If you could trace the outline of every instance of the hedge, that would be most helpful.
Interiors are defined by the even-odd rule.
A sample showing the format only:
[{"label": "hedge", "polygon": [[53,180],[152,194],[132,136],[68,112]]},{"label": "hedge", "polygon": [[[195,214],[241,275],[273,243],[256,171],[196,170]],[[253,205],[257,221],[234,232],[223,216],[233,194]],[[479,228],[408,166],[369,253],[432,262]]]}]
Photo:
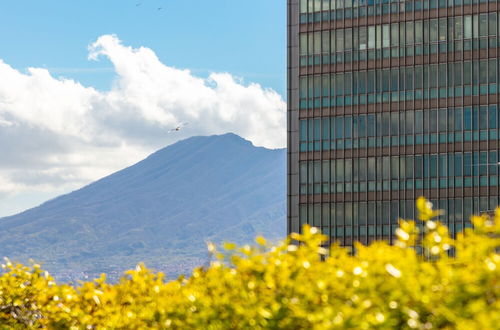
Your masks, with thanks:
[{"label": "hedge", "polygon": [[[272,245],[259,236],[253,246],[236,246],[227,242],[220,250],[210,243],[208,247],[214,258],[210,266],[195,269],[190,276],[167,281],[163,274],[154,272],[141,265],[125,273],[117,284],[107,283],[105,275],[93,281],[83,282],[76,286],[55,282],[53,278],[38,265],[25,266],[6,261],[0,280],[0,328],[99,329],[144,329],[148,328],[201,329],[498,329],[500,325],[500,258],[498,251],[500,240],[500,208],[492,219],[486,216],[474,216],[471,220],[474,226],[458,234],[456,239],[449,238],[447,228],[435,219],[439,214],[426,199],[420,198],[417,202],[419,220],[424,222],[422,236],[415,221],[400,220],[400,227],[396,230],[397,242],[393,245],[380,241],[367,246],[357,243],[354,254],[336,244],[327,249],[323,247],[326,239],[316,228],[305,226],[300,234],[294,233],[280,244]],[[414,246],[421,246],[420,254]]]}]

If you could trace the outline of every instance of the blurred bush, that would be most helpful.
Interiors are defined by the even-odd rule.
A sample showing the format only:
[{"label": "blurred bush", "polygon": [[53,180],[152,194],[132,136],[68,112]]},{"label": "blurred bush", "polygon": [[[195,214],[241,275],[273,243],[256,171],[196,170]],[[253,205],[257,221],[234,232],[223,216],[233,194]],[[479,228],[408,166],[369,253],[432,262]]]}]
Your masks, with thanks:
[{"label": "blurred bush", "polygon": [[[425,233],[421,236],[414,221],[400,220],[400,228],[396,231],[397,241],[392,247],[385,242],[376,242],[367,247],[357,243],[354,256],[343,248],[334,245],[328,250],[322,247],[327,238],[316,229],[305,226],[302,234],[293,234],[280,245],[272,246],[261,237],[257,238],[254,246],[239,247],[225,243],[222,254],[211,244],[207,247],[215,258],[209,267],[196,269],[190,277],[167,281],[161,273],[154,273],[141,265],[125,274],[118,284],[107,284],[104,276],[91,282],[82,282],[78,287],[55,283],[52,277],[36,264],[28,267],[6,261],[0,281],[0,328],[101,329],[122,328],[127,329],[162,328],[189,329],[377,329],[500,329],[500,258],[498,251],[500,236],[500,209],[493,219],[486,217],[472,217],[473,229],[467,229],[454,240],[448,236],[447,227],[434,220],[439,214],[426,199],[420,198],[417,202],[420,220],[425,222]],[[413,248],[417,245],[423,248],[419,255]]]}]

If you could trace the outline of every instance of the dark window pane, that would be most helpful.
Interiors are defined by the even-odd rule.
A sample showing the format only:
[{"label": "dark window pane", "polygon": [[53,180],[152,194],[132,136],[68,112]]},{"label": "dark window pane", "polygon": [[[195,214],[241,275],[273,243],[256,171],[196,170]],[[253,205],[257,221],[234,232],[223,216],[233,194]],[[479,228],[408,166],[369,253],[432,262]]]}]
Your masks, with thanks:
[{"label": "dark window pane", "polygon": [[488,118],[489,122],[489,125],[488,125],[490,129],[494,129],[497,128],[497,106],[495,105],[490,105],[489,108],[489,114]]},{"label": "dark window pane", "polygon": [[343,84],[344,80],[343,79],[343,75],[341,74],[336,74],[335,77],[335,88],[336,92],[335,95],[342,95],[342,94],[344,90]]},{"label": "dark window pane", "polygon": [[338,117],[336,118],[335,119],[335,136],[338,140],[339,139],[343,138],[343,117]]},{"label": "dark window pane", "polygon": [[470,107],[466,107],[465,109],[464,107],[464,129],[467,130],[471,130],[472,126],[472,110]]},{"label": "dark window pane", "polygon": [[391,176],[390,175],[390,157],[383,157],[382,160],[382,179],[385,180],[389,180]]},{"label": "dark window pane", "polygon": [[437,87],[438,79],[438,66],[436,65],[431,65],[429,68],[429,76],[430,74],[429,81],[429,87]]},{"label": "dark window pane", "polygon": [[429,119],[429,130],[432,134],[433,133],[437,132],[438,121],[438,117],[437,114],[438,114],[437,110],[430,110],[429,113],[430,118]]},{"label": "dark window pane", "polygon": [[367,86],[367,91],[368,93],[372,93],[374,92],[375,84],[375,71],[371,70],[373,71],[368,71],[367,76],[368,81]]},{"label": "dark window pane", "polygon": [[447,75],[446,73],[446,69],[447,65],[445,64],[440,64],[439,67],[439,85],[440,87],[444,87],[447,85],[446,82]]},{"label": "dark window pane", "polygon": [[383,113],[382,116],[382,135],[384,136],[388,136],[390,131],[390,113]]},{"label": "dark window pane", "polygon": [[454,113],[455,111],[455,121],[454,125],[455,127],[455,131],[461,131],[463,126],[462,123],[462,108],[455,108]]},{"label": "dark window pane", "polygon": [[392,113],[391,116],[391,135],[398,135],[399,133],[399,128],[398,130],[399,124],[399,113]]},{"label": "dark window pane", "polygon": [[367,203],[366,203],[362,202],[364,203],[359,203],[359,224],[361,225],[365,225],[367,222]]},{"label": "dark window pane", "polygon": [[390,91],[390,84],[391,74],[390,70],[383,70],[382,73],[382,90],[383,92],[387,92]]},{"label": "dark window pane", "polygon": [[437,162],[438,158],[437,155],[430,155],[429,159],[429,169],[430,177],[434,178],[437,177],[438,170],[438,166]]},{"label": "dark window pane", "polygon": [[463,73],[463,82],[465,85],[469,85],[473,82],[472,81],[471,62],[464,62]]},{"label": "dark window pane", "polygon": [[366,135],[366,115],[360,115],[358,118],[358,136],[361,137],[365,137]]},{"label": "dark window pane", "polygon": [[322,118],[322,139],[325,140],[329,140],[330,138],[330,118]]},{"label": "dark window pane", "polygon": [[[421,89],[423,86],[423,70],[422,66],[419,66],[415,67],[415,88],[417,89]],[[408,90],[408,87],[407,88]]]},{"label": "dark window pane", "polygon": [[446,131],[447,127],[447,109],[445,108],[443,109],[439,109],[438,127],[438,131],[441,132],[442,132]]},{"label": "dark window pane", "polygon": [[[412,90],[413,88],[413,67],[407,67],[405,70],[405,89],[408,90]],[[418,83],[415,85],[420,86]]]},{"label": "dark window pane", "polygon": [[345,135],[344,133],[345,138],[351,138],[352,136],[352,117],[350,116],[347,117],[346,116],[344,121],[345,121],[344,125],[345,129]]},{"label": "dark window pane", "polygon": [[315,120],[314,118],[314,140],[320,140],[320,135],[321,131],[320,127],[321,123],[321,119],[320,118],[316,118]]},{"label": "dark window pane", "polygon": [[314,76],[314,97],[320,97],[321,95],[321,76]]},{"label": "dark window pane", "polygon": [[352,159],[345,159],[344,178],[346,183],[347,182],[352,182]]},{"label": "dark window pane", "polygon": [[368,180],[371,181],[375,180],[376,178],[376,171],[375,158],[373,157],[369,157],[368,160],[368,170],[367,168],[368,176]]},{"label": "dark window pane", "polygon": [[338,182],[343,182],[344,180],[344,160],[342,159],[338,159],[334,162],[336,162],[336,169],[335,176],[336,174],[335,181]]},{"label": "dark window pane", "polygon": [[330,86],[330,75],[323,75],[322,78],[322,97],[329,96]]},{"label": "dark window pane", "polygon": [[399,157],[397,156],[393,156],[391,159],[391,179],[398,179],[399,177]]},{"label": "dark window pane", "polygon": [[413,134],[414,116],[414,112],[412,111],[407,111],[405,115],[405,133],[408,134]]},{"label": "dark window pane", "polygon": [[491,83],[496,83],[497,81],[497,63],[496,59],[492,59],[494,60],[489,60],[488,73],[488,82]]},{"label": "dark window pane", "polygon": [[366,181],[367,179],[367,159],[365,158],[360,158],[359,161],[359,180],[362,181]]},{"label": "dark window pane", "polygon": [[307,77],[303,77],[305,76],[301,77],[300,76],[299,91],[299,96],[301,99],[306,98],[307,98]]},{"label": "dark window pane", "polygon": [[359,93],[363,94],[366,93],[366,71],[362,71],[358,73],[358,89]]},{"label": "dark window pane", "polygon": [[414,174],[414,157],[412,156],[406,156],[405,159],[405,166],[406,178],[412,179]]},{"label": "dark window pane", "polygon": [[368,224],[375,224],[376,218],[376,211],[375,202],[368,202]]},{"label": "dark window pane", "polygon": [[460,86],[462,83],[462,64],[459,62],[454,64],[454,86]]},{"label": "dark window pane", "polygon": [[486,60],[481,60],[479,64],[479,81],[481,84],[489,82],[487,81],[488,75],[488,70],[487,65],[488,67],[488,61]]},{"label": "dark window pane", "polygon": [[463,171],[462,162],[462,154],[460,153],[456,153],[455,156],[455,164],[454,168],[455,172],[455,176],[462,176]]},{"label": "dark window pane", "polygon": [[369,115],[367,115],[367,122],[368,136],[370,137],[374,137],[375,135],[375,130],[376,124],[375,115],[371,114]]},{"label": "dark window pane", "polygon": [[300,141],[307,141],[307,120],[300,120],[300,125],[299,129],[300,135]]},{"label": "dark window pane", "polygon": [[416,111],[415,114],[415,133],[422,133],[423,129],[423,112],[421,111]]},{"label": "dark window pane", "polygon": [[398,89],[398,70],[396,69],[392,69],[391,72],[391,91],[397,91]]},{"label": "dark window pane", "polygon": [[468,152],[463,154],[463,170],[464,176],[468,176],[472,175],[472,153]]},{"label": "dark window pane", "polygon": [[351,94],[352,88],[352,73],[345,73],[344,76],[344,94],[347,95]]},{"label": "dark window pane", "polygon": [[479,117],[479,129],[487,129],[488,124],[487,113],[488,107],[486,106],[480,106]]},{"label": "dark window pane", "polygon": [[423,174],[423,160],[421,155],[417,156],[415,156],[415,178],[422,178]]}]

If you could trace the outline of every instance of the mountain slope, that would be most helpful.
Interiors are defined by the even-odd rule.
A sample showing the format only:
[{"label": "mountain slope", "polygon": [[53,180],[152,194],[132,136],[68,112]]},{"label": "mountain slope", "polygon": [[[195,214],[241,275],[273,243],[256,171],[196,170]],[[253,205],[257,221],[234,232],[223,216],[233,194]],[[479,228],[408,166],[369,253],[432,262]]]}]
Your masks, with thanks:
[{"label": "mountain slope", "polygon": [[74,278],[81,272],[93,275],[99,272],[118,273],[140,261],[174,275],[206,261],[206,241],[233,241],[241,243],[248,242],[258,233],[271,238],[280,238],[285,236],[285,189],[286,153],[284,149],[276,150],[255,147],[249,142],[233,134],[226,134],[221,136],[196,137],[185,140],[158,151],[139,163],[113,174],[72,193],[59,197],[40,206],[17,215],[0,219],[0,256],[7,256],[24,261],[29,258],[45,263],[46,268],[54,272],[62,278]]}]

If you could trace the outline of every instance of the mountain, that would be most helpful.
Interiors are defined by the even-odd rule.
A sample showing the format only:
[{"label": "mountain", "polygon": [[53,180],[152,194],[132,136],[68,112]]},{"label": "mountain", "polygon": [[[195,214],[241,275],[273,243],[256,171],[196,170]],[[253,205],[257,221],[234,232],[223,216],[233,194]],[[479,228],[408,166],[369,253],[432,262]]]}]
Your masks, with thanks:
[{"label": "mountain", "polygon": [[0,219],[0,255],[23,262],[31,258],[62,280],[71,280],[106,272],[113,278],[142,261],[149,266],[173,276],[190,271],[194,267],[207,262],[206,241],[218,243],[225,241],[249,243],[259,234],[272,239],[284,238],[286,230],[286,149],[271,150],[255,146],[233,133],[215,136],[189,138],[157,151],[139,163],[108,176],[81,189],[46,202],[40,206],[16,215]]}]

